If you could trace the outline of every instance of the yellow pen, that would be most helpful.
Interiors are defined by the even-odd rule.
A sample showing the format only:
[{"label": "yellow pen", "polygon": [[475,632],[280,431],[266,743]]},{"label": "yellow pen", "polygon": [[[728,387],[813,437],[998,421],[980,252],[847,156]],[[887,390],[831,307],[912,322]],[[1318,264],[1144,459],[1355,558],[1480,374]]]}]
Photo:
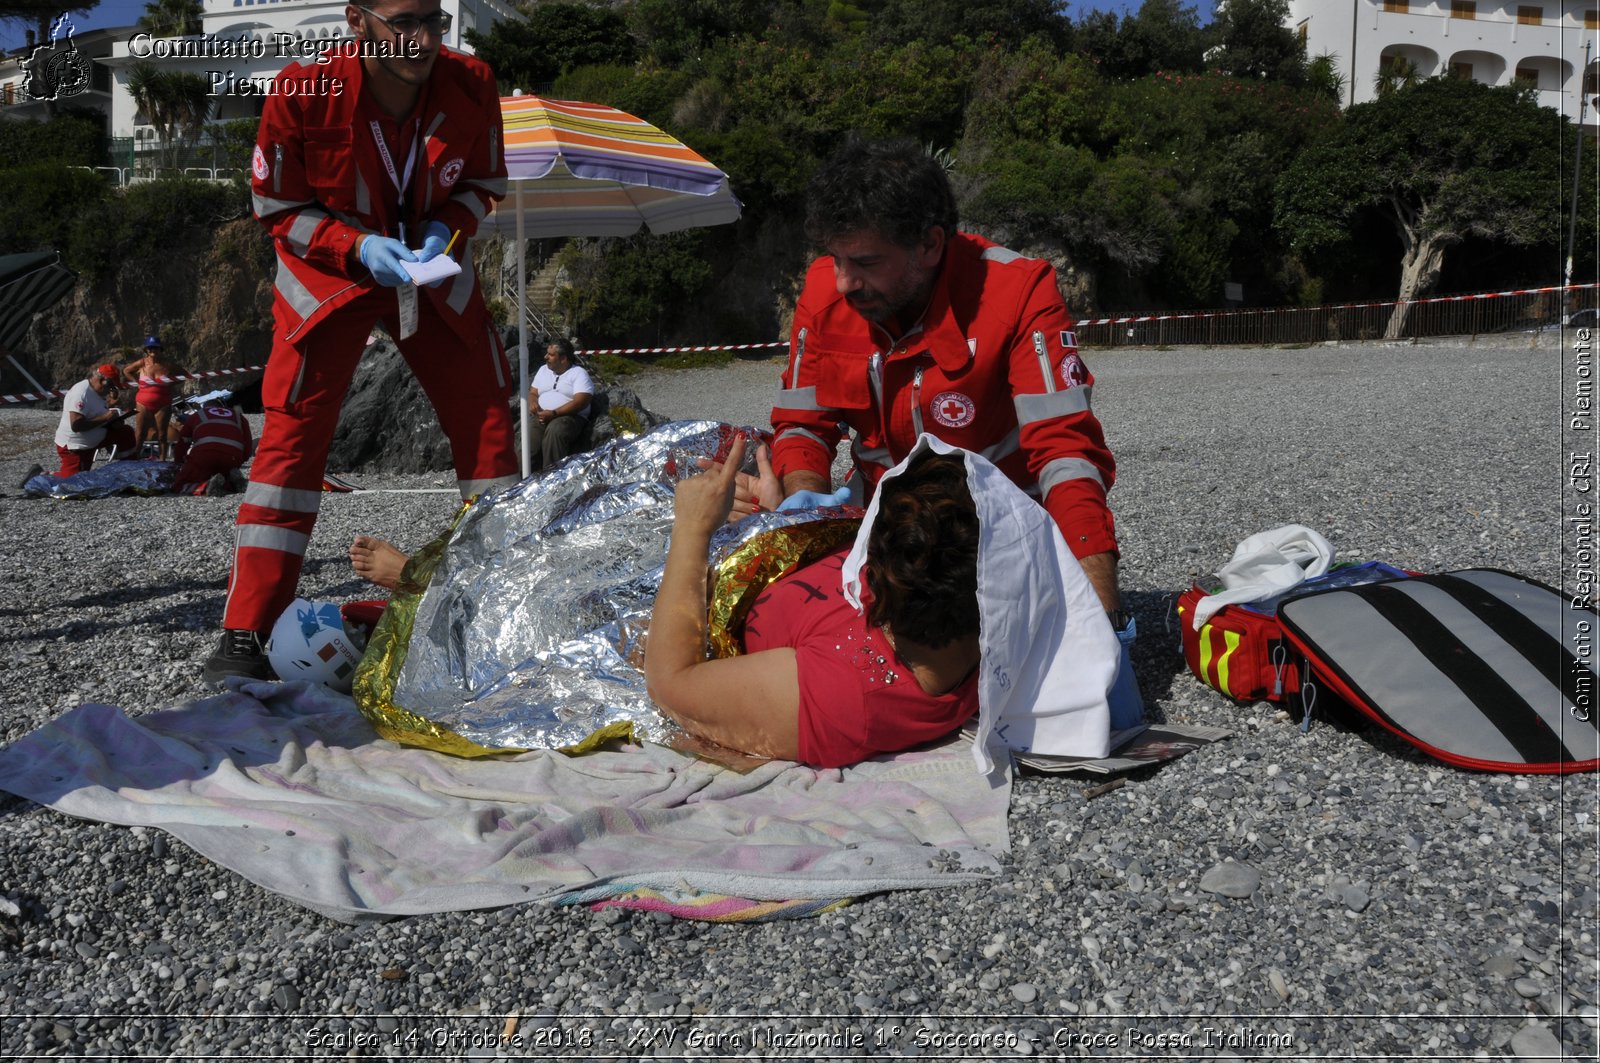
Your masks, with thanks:
[{"label": "yellow pen", "polygon": [[460,231],[456,230],[453,234],[451,239],[444,250],[443,254],[448,257],[456,241],[459,237]]}]

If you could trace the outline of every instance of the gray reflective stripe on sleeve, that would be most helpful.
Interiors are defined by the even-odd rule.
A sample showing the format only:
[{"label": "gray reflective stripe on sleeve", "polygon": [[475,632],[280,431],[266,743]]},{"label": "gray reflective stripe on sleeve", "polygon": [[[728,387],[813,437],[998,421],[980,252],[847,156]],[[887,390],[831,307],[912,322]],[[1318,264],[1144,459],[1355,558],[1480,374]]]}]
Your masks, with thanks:
[{"label": "gray reflective stripe on sleeve", "polygon": [[466,500],[490,490],[520,482],[514,474],[495,478],[476,480],[458,480],[458,486],[462,499]]},{"label": "gray reflective stripe on sleeve", "polygon": [[1043,469],[1039,478],[1041,493],[1047,495],[1054,487],[1072,480],[1087,479],[1094,481],[1104,489],[1104,483],[1099,470],[1093,463],[1081,458],[1060,458],[1049,462]]},{"label": "gray reflective stripe on sleeve", "polygon": [[310,249],[310,244],[320,223],[327,217],[319,211],[302,211],[289,226],[286,236],[290,249],[295,255],[304,258]]},{"label": "gray reflective stripe on sleeve", "polygon": [[458,315],[464,313],[475,286],[475,271],[471,263],[470,242],[462,253],[460,261],[461,272],[451,281],[446,300],[447,305]]},{"label": "gray reflective stripe on sleeve", "polygon": [[977,452],[993,463],[998,463],[1018,450],[1020,446],[1020,429],[1014,428],[1004,437],[994,444]]},{"label": "gray reflective stripe on sleeve", "polygon": [[252,208],[258,218],[263,218],[290,210],[313,208],[317,205],[314,200],[304,200],[292,201],[273,198],[252,193]]},{"label": "gray reflective stripe on sleeve", "polygon": [[496,198],[503,198],[507,192],[507,179],[499,177],[470,178],[464,181],[467,186],[480,189]]},{"label": "gray reflective stripe on sleeve", "polygon": [[1092,385],[1082,385],[1046,394],[1016,395],[1014,402],[1019,425],[1034,424],[1060,417],[1082,413],[1090,410]]},{"label": "gray reflective stripe on sleeve", "polygon": [[494,327],[492,323],[486,326],[486,346],[494,365],[497,386],[506,387],[509,364],[494,333]]},{"label": "gray reflective stripe on sleeve", "polygon": [[500,165],[500,131],[498,127],[492,126],[489,130],[489,164],[491,169],[498,169]]},{"label": "gray reflective stripe on sleeve", "polygon": [[319,490],[295,489],[251,481],[247,486],[243,503],[285,512],[306,513],[319,513],[323,492]]},{"label": "gray reflective stripe on sleeve", "polygon": [[357,213],[364,214],[371,214],[371,198],[369,188],[359,168],[357,168],[355,194]]},{"label": "gray reflective stripe on sleeve", "polygon": [[310,535],[289,529],[267,525],[245,524],[237,528],[236,543],[238,548],[250,548],[267,549],[300,556],[305,555]]},{"label": "gray reflective stripe on sleeve", "polygon": [[816,386],[809,386],[799,388],[779,389],[775,406],[781,409],[815,411],[823,411],[830,408],[818,405],[816,398]]},{"label": "gray reflective stripe on sleeve", "polygon": [[860,447],[858,440],[852,438],[851,452],[853,457],[859,462],[870,462],[887,468],[892,467],[894,462],[891,454],[887,447],[871,448]]},{"label": "gray reflective stripe on sleeve", "polygon": [[469,191],[464,193],[457,193],[451,197],[450,202],[461,205],[471,212],[480,223],[486,215],[488,209],[481,198],[475,193]]},{"label": "gray reflective stripe on sleeve", "polygon": [[319,304],[317,299],[293,273],[286,262],[280,257],[274,283],[275,289],[302,321],[309,318]]},{"label": "gray reflective stripe on sleeve", "polygon": [[831,450],[828,444],[815,434],[803,428],[797,427],[790,427],[777,434],[774,443],[791,438],[800,438],[808,440],[827,450]]},{"label": "gray reflective stripe on sleeve", "polygon": [[1008,263],[1026,257],[1008,248],[996,245],[985,249],[981,256],[982,260],[1003,263]]}]

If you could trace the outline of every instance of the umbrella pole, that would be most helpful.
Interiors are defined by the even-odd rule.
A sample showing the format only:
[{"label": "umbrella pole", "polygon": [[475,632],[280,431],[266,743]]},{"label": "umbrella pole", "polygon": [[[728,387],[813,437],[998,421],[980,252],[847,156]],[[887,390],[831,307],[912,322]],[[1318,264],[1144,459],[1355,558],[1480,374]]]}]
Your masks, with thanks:
[{"label": "umbrella pole", "polygon": [[531,415],[528,397],[530,386],[526,299],[526,247],[522,181],[514,182],[516,199],[518,279],[519,372],[520,386],[519,399],[521,415],[521,470],[524,480],[531,474]]}]

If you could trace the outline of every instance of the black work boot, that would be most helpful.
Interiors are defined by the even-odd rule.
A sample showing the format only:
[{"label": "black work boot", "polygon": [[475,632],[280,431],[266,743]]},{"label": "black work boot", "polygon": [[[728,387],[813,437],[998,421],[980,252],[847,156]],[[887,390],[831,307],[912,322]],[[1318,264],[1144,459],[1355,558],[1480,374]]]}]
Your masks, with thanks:
[{"label": "black work boot", "polygon": [[240,629],[224,629],[218,649],[206,662],[202,671],[202,680],[211,688],[220,688],[227,676],[238,676],[260,680],[273,679],[275,674],[265,654],[266,635],[253,631]]}]

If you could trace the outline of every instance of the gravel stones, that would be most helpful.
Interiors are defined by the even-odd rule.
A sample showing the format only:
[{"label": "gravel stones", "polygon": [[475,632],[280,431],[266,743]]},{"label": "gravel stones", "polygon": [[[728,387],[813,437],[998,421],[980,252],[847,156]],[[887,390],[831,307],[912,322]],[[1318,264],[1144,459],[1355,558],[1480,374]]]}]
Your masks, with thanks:
[{"label": "gravel stones", "polygon": [[1204,891],[1235,899],[1250,897],[1259,887],[1261,882],[1260,873],[1251,866],[1234,862],[1225,862],[1211,867],[1200,880],[1199,888]]},{"label": "gravel stones", "polygon": [[[1558,586],[1567,578],[1559,509],[1567,476],[1560,352],[1522,338],[1490,344],[1354,345],[1336,348],[1088,351],[1097,407],[1120,463],[1114,491],[1125,597],[1142,630],[1133,652],[1148,707],[1162,719],[1229,726],[1235,734],[1086,802],[1083,780],[1024,774],[1014,780],[1007,874],[979,887],[876,894],[815,918],[747,925],[675,922],[660,914],[533,905],[341,926],[262,891],[161,832],[78,822],[0,794],[0,1012],[19,1017],[0,1022],[0,1055],[464,1058],[519,1014],[524,1047],[503,1054],[614,1058],[1172,1055],[1250,1058],[1554,1055],[1595,1058],[1596,818],[1593,778],[1472,774],[1430,761],[1375,728],[1357,732],[1319,722],[1304,734],[1272,705],[1234,705],[1190,678],[1179,656],[1171,596],[1223,562],[1245,535],[1296,520],[1329,536],[1344,559],[1378,559],[1423,570],[1500,566]],[[121,498],[81,504],[19,498],[7,485],[50,454],[56,412],[0,409],[0,586],[0,740],[10,741],[86,700],[146,713],[199,697],[198,664],[215,643],[238,498]],[[326,494],[300,588],[310,598],[368,597],[343,557],[353,534],[380,534],[414,550],[450,520],[451,494]],[[760,359],[715,370],[636,374],[625,382],[653,412],[764,424],[782,364]],[[750,1041],[752,1030],[862,1038],[861,1046],[778,1048]],[[448,491],[450,476],[362,473],[362,487]],[[1212,871],[1257,878],[1241,896],[1210,892]],[[1136,1035],[1192,1034],[1192,1049],[1129,1043]],[[689,1048],[688,1035],[746,1038]],[[663,1029],[678,1032],[675,1045],[641,1040]],[[991,1041],[938,1047],[931,1035]],[[1541,987],[1531,998],[1513,987],[1523,977]]]}]

